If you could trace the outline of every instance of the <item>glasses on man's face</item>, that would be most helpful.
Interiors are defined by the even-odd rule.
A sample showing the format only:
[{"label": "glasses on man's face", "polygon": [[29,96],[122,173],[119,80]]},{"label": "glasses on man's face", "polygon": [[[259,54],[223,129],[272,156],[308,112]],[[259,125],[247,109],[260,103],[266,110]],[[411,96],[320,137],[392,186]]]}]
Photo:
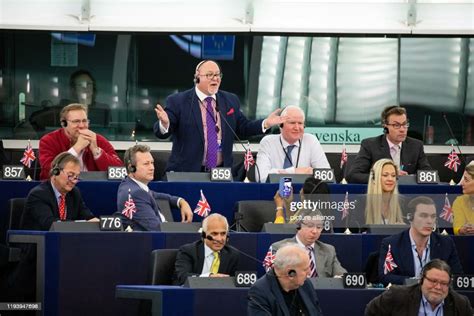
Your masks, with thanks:
[{"label": "glasses on man's face", "polygon": [[222,79],[223,75],[223,73],[206,73],[208,74],[201,75],[199,76],[203,76],[205,77],[209,80],[211,80],[215,78],[218,79]]},{"label": "glasses on man's face", "polygon": [[426,276],[423,278],[429,281],[429,282],[435,286],[439,285],[439,286],[443,288],[447,288],[450,284],[449,280],[447,283],[446,281],[434,280]]},{"label": "glasses on man's face", "polygon": [[[66,171],[65,173],[68,179],[68,181],[75,182],[81,181],[80,180],[79,174],[77,174],[70,172],[66,173]],[[64,170],[62,170],[63,171],[64,173]]]},{"label": "glasses on man's face", "polygon": [[397,130],[403,127],[404,129],[408,129],[410,125],[410,123],[406,122],[408,123],[402,123],[404,124],[397,123],[387,124],[385,125],[391,126],[395,129],[397,129]]},{"label": "glasses on man's face", "polygon": [[90,121],[89,119],[77,119],[73,120],[66,120],[69,122],[73,124],[74,125],[80,125],[82,123],[83,125],[87,125],[91,122]]}]

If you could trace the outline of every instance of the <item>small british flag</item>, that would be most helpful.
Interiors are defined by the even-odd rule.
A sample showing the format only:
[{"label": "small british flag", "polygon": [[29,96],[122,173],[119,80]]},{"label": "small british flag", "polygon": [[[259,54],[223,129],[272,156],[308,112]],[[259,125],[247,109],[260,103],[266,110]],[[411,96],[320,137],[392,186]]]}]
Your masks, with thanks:
[{"label": "small british flag", "polygon": [[453,221],[453,214],[450,202],[448,198],[448,194],[446,192],[445,201],[441,214],[438,216],[442,219],[448,222],[452,223]]},{"label": "small british flag", "polygon": [[202,190],[200,190],[201,197],[197,204],[196,209],[195,207],[194,213],[195,213],[202,217],[207,217],[209,214],[211,210],[211,208],[205,196],[204,195]]},{"label": "small british flag", "polygon": [[28,141],[28,144],[23,154],[23,156],[20,161],[22,164],[29,168],[31,168],[31,164],[36,160],[36,157],[33,149],[31,145],[30,141]]},{"label": "small british flag", "polygon": [[273,267],[273,263],[275,259],[275,254],[273,251],[272,246],[270,246],[263,261],[263,267],[264,267],[266,271],[268,271]]},{"label": "small british flag", "polygon": [[346,150],[345,144],[344,142],[342,152],[341,154],[340,169],[344,168],[343,167],[347,162],[348,158]]},{"label": "small british flag", "polygon": [[459,157],[456,152],[453,146],[452,147],[450,154],[448,155],[448,159],[445,163],[444,166],[451,170],[452,170],[457,173],[458,167],[461,163]]},{"label": "small british flag", "polygon": [[384,267],[384,273],[385,275],[393,270],[398,267],[393,258],[391,251],[391,245],[389,245],[387,253],[385,258]]},{"label": "small british flag", "polygon": [[349,207],[348,192],[346,191],[344,202],[341,210],[342,214],[341,220],[345,219],[349,214]]},{"label": "small british flag", "polygon": [[131,196],[130,190],[129,188],[128,198],[125,202],[124,205],[124,209],[122,210],[122,214],[126,217],[130,219],[134,218],[133,217],[133,214],[137,211],[135,203]]},{"label": "small british flag", "polygon": [[252,153],[250,149],[250,144],[248,143],[246,152],[244,158],[244,169],[248,172],[251,166],[255,164],[255,162]]}]

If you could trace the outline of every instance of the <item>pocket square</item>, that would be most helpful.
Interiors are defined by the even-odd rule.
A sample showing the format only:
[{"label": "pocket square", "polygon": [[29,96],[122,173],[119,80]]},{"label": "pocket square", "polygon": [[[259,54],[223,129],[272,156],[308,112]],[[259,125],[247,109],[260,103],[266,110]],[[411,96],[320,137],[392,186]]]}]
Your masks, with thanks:
[{"label": "pocket square", "polygon": [[232,108],[225,114],[228,116],[232,115],[234,112],[234,108]]}]

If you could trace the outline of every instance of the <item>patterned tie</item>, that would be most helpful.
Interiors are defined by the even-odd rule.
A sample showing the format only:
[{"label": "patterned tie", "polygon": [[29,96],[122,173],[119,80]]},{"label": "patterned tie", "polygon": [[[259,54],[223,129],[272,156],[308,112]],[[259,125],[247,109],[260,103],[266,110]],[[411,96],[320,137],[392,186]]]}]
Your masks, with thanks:
[{"label": "patterned tie", "polygon": [[61,194],[59,204],[59,216],[61,221],[64,221],[66,218],[66,210],[65,199],[65,195],[63,194]]},{"label": "patterned tie", "polygon": [[218,149],[217,136],[216,124],[214,116],[214,112],[212,104],[213,99],[212,97],[208,97],[204,100],[207,108],[206,113],[207,139],[206,163],[206,167],[209,169],[216,167],[217,163],[217,153]]},{"label": "patterned tie", "polygon": [[310,268],[311,272],[310,277],[317,277],[318,273],[317,275],[315,260],[314,255],[314,248],[310,246],[307,246],[308,253],[310,260]]},{"label": "patterned tie", "polygon": [[286,169],[294,165],[292,163],[291,156],[292,150],[297,146],[295,145],[290,145],[288,146],[287,147],[287,155],[286,153],[284,162],[283,166],[283,169]]},{"label": "patterned tie", "polygon": [[217,274],[219,270],[220,261],[219,254],[218,252],[213,252],[214,258],[211,267],[211,271],[209,271],[213,274]]},{"label": "patterned tie", "polygon": [[400,145],[394,145],[392,148],[392,158],[396,166],[400,168]]}]

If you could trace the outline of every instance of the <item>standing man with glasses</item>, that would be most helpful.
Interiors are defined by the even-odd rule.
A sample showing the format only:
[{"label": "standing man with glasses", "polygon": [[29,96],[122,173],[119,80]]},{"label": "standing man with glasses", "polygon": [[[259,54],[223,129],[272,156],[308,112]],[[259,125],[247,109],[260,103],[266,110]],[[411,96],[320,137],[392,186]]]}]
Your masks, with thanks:
[{"label": "standing man with glasses", "polygon": [[84,203],[80,192],[76,185],[79,180],[80,170],[80,160],[72,154],[64,151],[54,158],[49,169],[49,180],[43,182],[31,190],[27,198],[21,224],[22,229],[33,230],[49,230],[52,223],[56,221],[79,220],[83,220],[98,221]]},{"label": "standing man with glasses", "polygon": [[361,142],[360,150],[346,177],[347,181],[353,183],[368,183],[370,170],[371,166],[377,161],[383,158],[392,159],[399,168],[399,175],[415,174],[417,170],[432,169],[424,152],[423,142],[407,136],[407,132],[410,124],[407,118],[406,108],[398,106],[390,106],[385,108],[381,114],[381,121],[383,128],[384,134],[376,137],[365,139]]},{"label": "standing man with glasses", "polygon": [[173,144],[171,154],[167,166],[167,171],[190,172],[208,171],[216,166],[229,167],[233,166],[232,148],[233,150],[234,133],[243,138],[264,133],[273,126],[282,123],[284,119],[278,115],[281,110],[277,109],[264,120],[249,121],[241,111],[239,98],[234,94],[219,90],[223,74],[220,67],[214,60],[204,60],[199,63],[195,69],[194,78],[195,88],[169,96],[166,101],[166,109],[157,103],[155,110],[158,120],[154,126],[154,132],[157,137],[164,139],[171,136]]},{"label": "standing man with glasses", "polygon": [[83,104],[74,103],[68,105],[63,108],[60,114],[60,122],[62,127],[45,135],[40,139],[39,146],[39,159],[42,167],[40,179],[47,179],[50,173],[51,160],[61,152],[67,151],[79,159],[80,163],[80,171],[105,171],[110,166],[122,166],[123,164],[112,146],[105,137],[95,133],[89,129],[89,121],[87,115],[87,109]]},{"label": "standing man with glasses", "polygon": [[457,251],[456,247],[451,237],[442,235],[436,232],[435,233],[437,216],[435,203],[431,198],[424,196],[418,196],[408,203],[408,209],[407,218],[410,223],[410,228],[399,233],[385,238],[382,241],[379,256],[378,272],[380,282],[386,285],[390,283],[395,284],[404,284],[405,280],[410,278],[417,279],[421,277],[423,268],[431,259],[441,259],[447,262],[455,273],[459,274],[463,271]]},{"label": "standing man with glasses", "polygon": [[392,315],[411,315],[456,316],[473,315],[473,311],[469,300],[466,296],[456,293],[450,286],[452,276],[450,266],[445,262],[439,259],[434,259],[426,264],[423,270],[419,283],[409,286],[394,286],[369,302],[365,311],[365,316]]}]

